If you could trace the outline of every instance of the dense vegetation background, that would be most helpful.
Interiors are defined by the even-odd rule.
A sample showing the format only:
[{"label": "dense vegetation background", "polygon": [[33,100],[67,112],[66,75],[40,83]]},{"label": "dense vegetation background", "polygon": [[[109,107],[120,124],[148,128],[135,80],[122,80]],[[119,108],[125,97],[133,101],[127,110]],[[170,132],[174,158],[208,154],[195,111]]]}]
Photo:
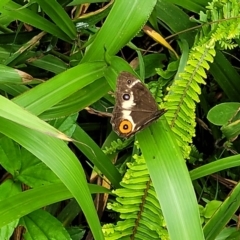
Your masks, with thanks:
[{"label": "dense vegetation background", "polygon": [[[46,0],[22,1],[1,0],[0,5],[0,147],[0,171],[1,177],[0,194],[0,239],[132,239],[240,239],[238,210],[240,201],[239,170],[239,120],[240,96],[239,57],[240,9],[238,0],[189,1],[159,0],[117,0],[113,1],[69,0],[50,1]],[[128,71],[139,77],[151,91],[160,107],[167,110],[164,116],[130,139],[120,139],[112,130],[109,119],[115,100],[113,95],[118,74],[122,71]]]}]

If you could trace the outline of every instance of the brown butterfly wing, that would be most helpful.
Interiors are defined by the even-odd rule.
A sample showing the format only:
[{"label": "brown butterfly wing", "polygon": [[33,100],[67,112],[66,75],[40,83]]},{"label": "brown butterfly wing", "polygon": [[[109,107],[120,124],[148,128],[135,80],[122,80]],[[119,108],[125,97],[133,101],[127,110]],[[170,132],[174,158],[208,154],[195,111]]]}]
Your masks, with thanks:
[{"label": "brown butterfly wing", "polygon": [[134,122],[136,122],[135,132],[140,130],[148,125],[148,124],[157,119],[163,114],[165,113],[165,110],[159,110],[158,106],[150,91],[145,87],[143,83],[139,82],[137,84],[133,86],[133,91],[138,93],[134,96],[134,101],[136,104],[134,109],[132,109],[131,115]]}]

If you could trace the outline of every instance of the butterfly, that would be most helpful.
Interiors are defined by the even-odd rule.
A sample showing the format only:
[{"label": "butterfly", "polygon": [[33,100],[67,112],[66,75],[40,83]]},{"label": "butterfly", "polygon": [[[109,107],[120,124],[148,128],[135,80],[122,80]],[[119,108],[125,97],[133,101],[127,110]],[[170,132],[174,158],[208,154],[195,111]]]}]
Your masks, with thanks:
[{"label": "butterfly", "polygon": [[158,119],[162,115],[167,111],[164,109],[159,109],[157,104],[151,93],[145,85],[138,79],[133,75],[127,72],[121,72],[118,77],[117,81],[116,92],[116,102],[112,114],[111,123],[115,132],[121,137],[128,138],[147,126],[152,122]]}]

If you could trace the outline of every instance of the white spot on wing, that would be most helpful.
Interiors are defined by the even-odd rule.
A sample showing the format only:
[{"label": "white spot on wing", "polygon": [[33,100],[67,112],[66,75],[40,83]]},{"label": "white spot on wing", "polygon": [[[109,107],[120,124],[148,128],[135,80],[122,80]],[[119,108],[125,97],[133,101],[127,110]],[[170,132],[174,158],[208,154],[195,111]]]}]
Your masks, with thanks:
[{"label": "white spot on wing", "polygon": [[132,130],[134,130],[136,126],[136,125],[133,121],[132,117],[131,116],[131,110],[123,110],[122,113],[122,118],[128,120],[132,123]]},{"label": "white spot on wing", "polygon": [[138,80],[133,81],[133,83],[127,86],[130,88],[131,88],[138,83],[141,82],[141,81],[137,79]]},{"label": "white spot on wing", "polygon": [[[137,104],[135,103],[134,102],[134,98],[132,90],[130,93],[130,99],[128,100],[123,100],[122,104],[122,108],[125,109],[129,110],[127,109],[133,109],[131,108]],[[125,93],[123,94],[127,94],[129,93]]]}]

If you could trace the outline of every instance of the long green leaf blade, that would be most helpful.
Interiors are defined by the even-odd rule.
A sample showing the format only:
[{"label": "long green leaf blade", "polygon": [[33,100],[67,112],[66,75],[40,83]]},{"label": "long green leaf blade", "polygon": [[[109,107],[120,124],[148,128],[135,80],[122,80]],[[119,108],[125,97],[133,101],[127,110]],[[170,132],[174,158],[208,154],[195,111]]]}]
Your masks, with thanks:
[{"label": "long green leaf blade", "polygon": [[167,226],[171,240],[188,239],[204,239],[201,227],[198,207],[193,187],[183,158],[172,133],[166,122],[161,119],[157,122],[137,135],[138,140],[149,170],[151,178],[159,200],[167,225]]},{"label": "long green leaf blade", "polygon": [[85,174],[82,168],[74,154],[70,150],[66,144],[61,140],[52,137],[22,126],[10,121],[0,117],[0,132],[14,140],[46,164],[59,178],[69,190],[76,199],[83,211],[85,215],[93,234],[96,239],[104,239],[101,231],[101,227],[99,221],[91,196],[89,189],[86,182]]}]

